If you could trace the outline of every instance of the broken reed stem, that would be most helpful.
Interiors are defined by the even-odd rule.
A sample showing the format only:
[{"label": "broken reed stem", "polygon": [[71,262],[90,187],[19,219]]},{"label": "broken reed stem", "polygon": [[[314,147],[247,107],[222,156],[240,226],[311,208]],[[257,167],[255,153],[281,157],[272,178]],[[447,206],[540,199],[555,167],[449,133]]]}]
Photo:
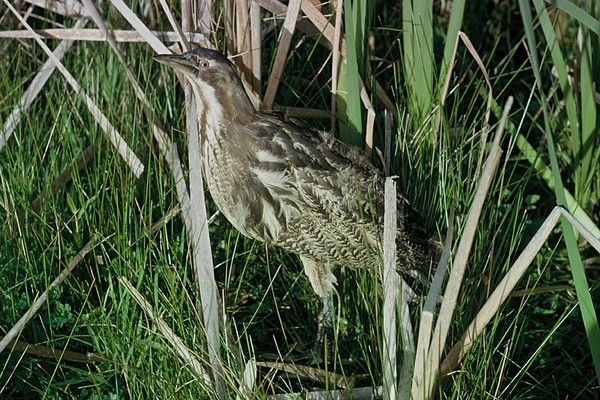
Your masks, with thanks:
[{"label": "broken reed stem", "polygon": [[399,278],[396,268],[397,251],[396,247],[397,225],[397,209],[396,184],[392,176],[385,179],[384,223],[383,246],[383,291],[384,295],[383,304],[383,347],[382,351],[383,357],[382,363],[383,375],[383,398],[393,400],[397,398],[397,351],[396,312],[398,303],[399,283]]},{"label": "broken reed stem", "polygon": [[409,301],[413,297],[414,293],[410,287],[403,279],[399,277],[400,285],[399,307],[400,323],[400,331],[403,357],[401,366],[402,368],[399,375],[397,399],[408,399],[410,396],[411,380],[414,375],[414,369],[416,353],[415,348],[414,331],[410,316]]},{"label": "broken reed stem", "polygon": [[[61,28],[37,29],[32,32],[25,30],[16,30],[0,31],[0,38],[19,39],[32,39],[37,35],[45,39],[56,39],[68,41],[104,42],[109,40],[102,29],[84,28],[80,28],[76,25],[72,28]],[[147,39],[138,32],[134,30],[128,30],[116,29],[110,31],[114,36],[115,41],[119,43],[145,43]],[[175,42],[180,40],[179,32],[170,31],[149,31],[152,35],[157,37],[164,42]],[[188,32],[182,32],[185,38],[189,43],[204,44],[207,38],[203,34]]]},{"label": "broken reed stem", "polygon": [[[105,358],[100,354],[96,353],[80,353],[62,349],[64,348],[56,349],[45,346],[35,345],[21,341],[14,341],[9,343],[7,347],[10,346],[11,350],[21,352],[25,354],[41,357],[72,362],[90,364],[102,362],[109,362],[109,360]],[[0,335],[0,339],[5,338]]]},{"label": "broken reed stem", "polygon": [[219,304],[216,281],[215,282],[211,247],[208,229],[204,196],[203,179],[201,169],[201,160],[198,137],[197,106],[190,85],[185,89],[188,142],[190,206],[184,213],[188,213],[191,224],[188,231],[189,239],[192,251],[193,266],[195,273],[195,280],[200,298],[203,320],[207,338],[208,356],[213,369],[213,374],[217,393],[224,395],[225,389],[222,378],[222,362],[220,358],[219,313]]},{"label": "broken reed stem", "polygon": [[267,88],[263,100],[263,106],[267,109],[272,109],[276,93],[283,73],[293,34],[296,28],[296,22],[298,18],[300,10],[300,1],[292,1],[288,7],[283,25],[283,29],[278,47],[277,48],[275,59],[273,66],[273,70],[269,78]]},{"label": "broken reed stem", "polygon": [[252,398],[252,395],[256,380],[257,376],[257,364],[253,357],[252,359],[248,360],[246,364],[244,369],[243,378],[238,389],[239,392],[236,396],[236,400],[239,400]]},{"label": "broken reed stem", "polygon": [[[188,141],[188,168],[189,174],[190,208],[183,212],[189,212],[191,225],[188,233],[192,251],[193,266],[195,273],[195,278],[200,298],[205,331],[207,339],[208,358],[212,369],[214,382],[214,389],[219,398],[225,398],[225,385],[223,379],[223,368],[220,356],[219,299],[215,277],[205,204],[203,179],[201,167],[202,163],[200,152],[198,124],[197,115],[203,111],[198,109],[199,105],[194,96],[191,86],[185,80],[185,98],[187,135]],[[190,0],[183,0],[182,5],[182,21],[184,30],[190,30],[192,5]]]}]

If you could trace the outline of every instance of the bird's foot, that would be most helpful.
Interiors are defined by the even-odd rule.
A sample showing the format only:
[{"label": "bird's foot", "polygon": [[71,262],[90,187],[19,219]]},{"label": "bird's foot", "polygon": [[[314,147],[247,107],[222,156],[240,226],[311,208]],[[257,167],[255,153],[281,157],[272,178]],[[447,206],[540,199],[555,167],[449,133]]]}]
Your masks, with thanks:
[{"label": "bird's foot", "polygon": [[333,324],[332,320],[333,316],[333,312],[332,301],[330,297],[320,297],[322,305],[318,317],[318,328],[315,345],[312,350],[313,356],[313,364],[318,364],[324,362],[329,363],[330,357],[332,353],[330,339],[332,337],[333,329]]}]

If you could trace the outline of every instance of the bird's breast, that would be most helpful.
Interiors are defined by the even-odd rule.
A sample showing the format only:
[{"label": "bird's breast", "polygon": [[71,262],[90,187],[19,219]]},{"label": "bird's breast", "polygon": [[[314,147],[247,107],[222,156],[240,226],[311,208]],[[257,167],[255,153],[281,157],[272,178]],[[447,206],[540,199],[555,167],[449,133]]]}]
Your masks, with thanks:
[{"label": "bird's breast", "polygon": [[274,155],[249,143],[243,143],[223,127],[206,125],[207,130],[201,133],[203,171],[211,196],[220,210],[232,225],[244,235],[267,242],[276,241],[279,236],[287,230],[289,221],[299,213],[299,207],[296,200],[298,196],[290,171]]}]

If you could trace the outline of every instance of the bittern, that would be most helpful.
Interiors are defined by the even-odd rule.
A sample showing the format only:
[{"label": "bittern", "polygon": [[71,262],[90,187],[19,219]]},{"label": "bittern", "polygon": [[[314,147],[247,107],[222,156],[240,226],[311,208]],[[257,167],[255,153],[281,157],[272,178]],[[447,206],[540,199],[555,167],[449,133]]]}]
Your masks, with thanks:
[{"label": "bittern", "polygon": [[[340,265],[359,268],[378,268],[382,237],[384,201],[384,177],[364,153],[294,119],[282,115],[262,112],[255,110],[232,63],[217,51],[199,48],[180,55],[158,55],[155,59],[178,70],[188,79],[199,107],[198,119],[203,174],[214,202],[232,225],[245,236],[276,245],[299,255],[312,287],[323,303],[319,317],[318,343],[322,340],[324,331],[331,328],[331,294],[336,280],[331,266]],[[398,271],[423,270],[429,267],[432,244],[421,217],[402,194],[397,194],[397,239]]]}]

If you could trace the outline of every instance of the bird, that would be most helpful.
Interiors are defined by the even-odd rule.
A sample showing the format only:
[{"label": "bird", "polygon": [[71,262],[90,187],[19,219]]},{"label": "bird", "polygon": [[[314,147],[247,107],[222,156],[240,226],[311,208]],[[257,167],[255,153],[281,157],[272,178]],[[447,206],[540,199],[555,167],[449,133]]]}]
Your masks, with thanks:
[{"label": "bird", "polygon": [[[343,265],[352,268],[379,268],[383,233],[384,189],[385,178],[361,149],[346,145],[327,132],[315,129],[304,122],[281,113],[263,112],[255,109],[246,92],[233,64],[220,51],[204,48],[198,48],[181,54],[156,55],[155,60],[171,67],[183,74],[189,82],[198,105],[197,117],[203,177],[213,200],[226,219],[243,235],[267,243],[276,245],[299,256],[312,287],[322,304],[318,317],[317,346],[332,327],[332,307],[331,296],[337,281],[332,268]],[[397,192],[397,272],[403,273],[428,270],[436,246],[421,216],[403,195]]]}]

